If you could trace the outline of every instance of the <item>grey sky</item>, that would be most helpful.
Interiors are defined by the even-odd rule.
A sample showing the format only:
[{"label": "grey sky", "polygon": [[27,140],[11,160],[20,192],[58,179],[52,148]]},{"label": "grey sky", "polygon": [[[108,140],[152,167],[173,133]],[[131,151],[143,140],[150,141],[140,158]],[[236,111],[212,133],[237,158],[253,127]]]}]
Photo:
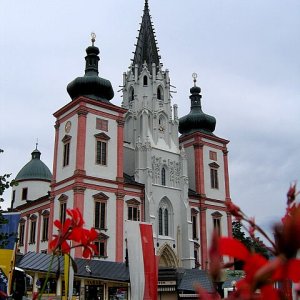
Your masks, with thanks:
[{"label": "grey sky", "polygon": [[[216,135],[230,140],[229,149],[229,167],[232,199],[250,215],[255,215],[258,222],[265,224],[284,213],[286,191],[291,181],[300,178],[299,157],[300,123],[299,119],[300,71],[300,1],[258,0],[148,0],[164,67],[170,70],[171,84],[175,86],[177,93],[173,95],[173,102],[179,105],[179,117],[188,114],[190,106],[189,90],[192,85],[191,73],[198,72],[198,84],[202,89],[203,111],[217,118]],[[15,176],[22,166],[30,160],[30,154],[38,137],[42,160],[52,169],[52,162],[54,135],[54,118],[51,114],[70,101],[66,88],[67,84],[76,77],[83,75],[85,50],[90,43],[90,32],[94,31],[97,35],[96,44],[100,49],[100,76],[109,79],[112,83],[115,93],[112,103],[121,104],[121,93],[117,93],[122,82],[122,73],[127,70],[132,58],[143,7],[143,0],[78,1],[72,0],[32,1],[0,1],[0,66],[1,148],[6,151],[0,156],[0,174],[11,172]],[[11,201],[8,193],[3,207],[7,207]]]}]

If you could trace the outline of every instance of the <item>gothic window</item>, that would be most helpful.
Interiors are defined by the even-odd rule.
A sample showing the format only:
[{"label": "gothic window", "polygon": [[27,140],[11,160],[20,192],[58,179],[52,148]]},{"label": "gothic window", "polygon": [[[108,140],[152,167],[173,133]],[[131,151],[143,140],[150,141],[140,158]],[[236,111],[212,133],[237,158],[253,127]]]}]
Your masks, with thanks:
[{"label": "gothic window", "polygon": [[66,195],[62,194],[58,199],[59,203],[60,203],[59,208],[59,219],[61,223],[64,223],[66,219],[67,202],[68,198]]},{"label": "gothic window", "polygon": [[217,235],[221,235],[221,222],[222,214],[220,212],[216,211],[217,212],[212,213],[213,225],[214,230],[219,234]]},{"label": "gothic window", "polygon": [[49,211],[44,211],[42,214],[43,218],[42,225],[43,226],[42,229],[42,241],[48,241],[48,236],[49,220]]},{"label": "gothic window", "polygon": [[63,167],[67,166],[69,165],[70,157],[70,148],[71,136],[67,135],[66,134],[62,140],[63,144]]},{"label": "gothic window", "polygon": [[35,215],[31,215],[30,220],[31,220],[30,227],[30,231],[29,244],[35,244],[36,240],[36,232],[37,216]]},{"label": "gothic window", "polygon": [[131,87],[129,93],[129,101],[133,101],[134,99],[134,89],[135,88]]},{"label": "gothic window", "polygon": [[191,209],[191,213],[192,229],[192,236],[194,240],[198,240],[198,236],[197,223],[197,217],[198,211],[195,209]]},{"label": "gothic window", "polygon": [[169,209],[165,208],[164,213],[164,235],[167,236],[169,235],[169,217],[168,210]]},{"label": "gothic window", "polygon": [[140,221],[140,202],[135,199],[132,199],[127,201],[128,219],[129,220],[136,221]]},{"label": "gothic window", "polygon": [[27,200],[28,194],[28,188],[26,187],[27,188],[23,188],[22,191],[22,200]]},{"label": "gothic window", "polygon": [[166,184],[166,170],[164,166],[161,171],[161,183],[164,187]]},{"label": "gothic window", "polygon": [[19,227],[19,245],[22,246],[24,245],[25,228],[25,220],[23,218],[20,220]]},{"label": "gothic window", "polygon": [[212,189],[219,189],[218,171],[219,165],[217,163],[213,163],[209,164],[210,168],[210,172],[211,186]]},{"label": "gothic window", "polygon": [[157,99],[159,100],[163,100],[163,90],[161,86],[160,85],[157,89]]},{"label": "gothic window", "polygon": [[171,231],[172,225],[172,218],[171,220],[172,214],[172,209],[171,204],[168,199],[164,198],[160,203],[160,206],[158,212],[158,223],[159,235],[168,236],[169,236],[173,233]]},{"label": "gothic window", "polygon": [[106,218],[107,210],[107,203],[108,197],[103,193],[101,192],[93,196],[94,200],[94,226],[96,229],[105,230],[106,230],[107,222]]},{"label": "gothic window", "polygon": [[148,77],[145,75],[144,74],[143,81],[143,85],[146,86],[148,85]]},{"label": "gothic window", "polygon": [[108,236],[102,233],[100,233],[99,238],[95,243],[97,251],[97,255],[95,256],[102,257],[107,257],[107,242]]}]

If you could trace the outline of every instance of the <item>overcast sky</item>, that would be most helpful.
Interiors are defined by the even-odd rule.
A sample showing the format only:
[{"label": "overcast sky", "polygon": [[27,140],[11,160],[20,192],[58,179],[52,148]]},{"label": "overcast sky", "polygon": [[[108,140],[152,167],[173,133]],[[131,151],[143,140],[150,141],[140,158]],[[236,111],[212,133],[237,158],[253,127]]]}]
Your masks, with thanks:
[{"label": "overcast sky", "polygon": [[[215,134],[231,141],[229,145],[229,164],[231,193],[232,199],[261,224],[265,225],[284,214],[287,188],[292,181],[300,178],[300,125],[300,0],[149,0],[150,11],[156,32],[162,63],[170,70],[171,84],[175,86],[177,93],[173,95],[173,102],[178,104],[180,117],[188,113],[190,109],[189,90],[192,85],[192,72],[198,73],[198,84],[202,90],[202,105],[203,111],[217,118]],[[43,161],[52,169],[54,134],[54,112],[70,101],[66,88],[68,83],[84,73],[85,48],[90,45],[90,34],[93,30],[97,34],[96,44],[100,49],[100,76],[109,79],[112,83],[115,93],[112,103],[121,105],[121,93],[117,92],[122,82],[122,74],[128,68],[136,40],[144,4],[143,0],[109,0],[87,1],[65,0],[40,1],[36,0],[16,1],[0,0],[0,105],[1,109],[0,148],[5,151],[0,157],[0,174],[11,173],[15,177],[20,169],[30,160],[37,138]],[[10,193],[6,193],[4,208],[10,205]]]}]

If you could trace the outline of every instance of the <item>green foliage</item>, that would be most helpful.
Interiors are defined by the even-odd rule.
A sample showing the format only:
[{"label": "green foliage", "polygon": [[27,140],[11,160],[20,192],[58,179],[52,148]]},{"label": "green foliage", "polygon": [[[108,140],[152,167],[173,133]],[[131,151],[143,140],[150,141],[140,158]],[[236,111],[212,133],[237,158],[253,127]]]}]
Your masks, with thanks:
[{"label": "green foliage", "polygon": [[[3,195],[5,191],[6,190],[13,186],[17,185],[17,184],[14,179],[10,181],[9,179],[11,175],[12,174],[3,174],[5,175],[0,175],[0,203],[3,202],[4,202]],[[0,232],[0,248],[2,248],[6,245],[8,237],[8,235]],[[4,218],[2,213],[3,211],[0,204],[0,226],[7,223],[7,220]],[[1,148],[0,150],[0,154],[4,152]]]},{"label": "green foliage", "polygon": [[[238,221],[233,221],[232,226],[232,233],[234,238],[242,242],[249,250],[253,252],[258,253],[267,258],[269,258],[269,254],[270,254],[267,248],[264,244],[258,237],[254,239],[246,234],[242,229],[242,223]],[[235,269],[239,270],[242,268],[242,264],[240,262],[236,262],[235,265]]]}]

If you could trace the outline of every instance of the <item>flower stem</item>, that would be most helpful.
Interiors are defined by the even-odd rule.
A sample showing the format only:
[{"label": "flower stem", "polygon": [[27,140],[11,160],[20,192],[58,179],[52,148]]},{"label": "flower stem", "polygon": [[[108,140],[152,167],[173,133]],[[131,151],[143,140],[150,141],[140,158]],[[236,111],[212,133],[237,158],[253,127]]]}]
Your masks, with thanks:
[{"label": "flower stem", "polygon": [[53,262],[54,258],[54,256],[56,255],[52,254],[48,270],[46,276],[46,277],[41,290],[39,293],[38,300],[41,300],[43,294],[46,288],[49,278],[52,267]]}]

